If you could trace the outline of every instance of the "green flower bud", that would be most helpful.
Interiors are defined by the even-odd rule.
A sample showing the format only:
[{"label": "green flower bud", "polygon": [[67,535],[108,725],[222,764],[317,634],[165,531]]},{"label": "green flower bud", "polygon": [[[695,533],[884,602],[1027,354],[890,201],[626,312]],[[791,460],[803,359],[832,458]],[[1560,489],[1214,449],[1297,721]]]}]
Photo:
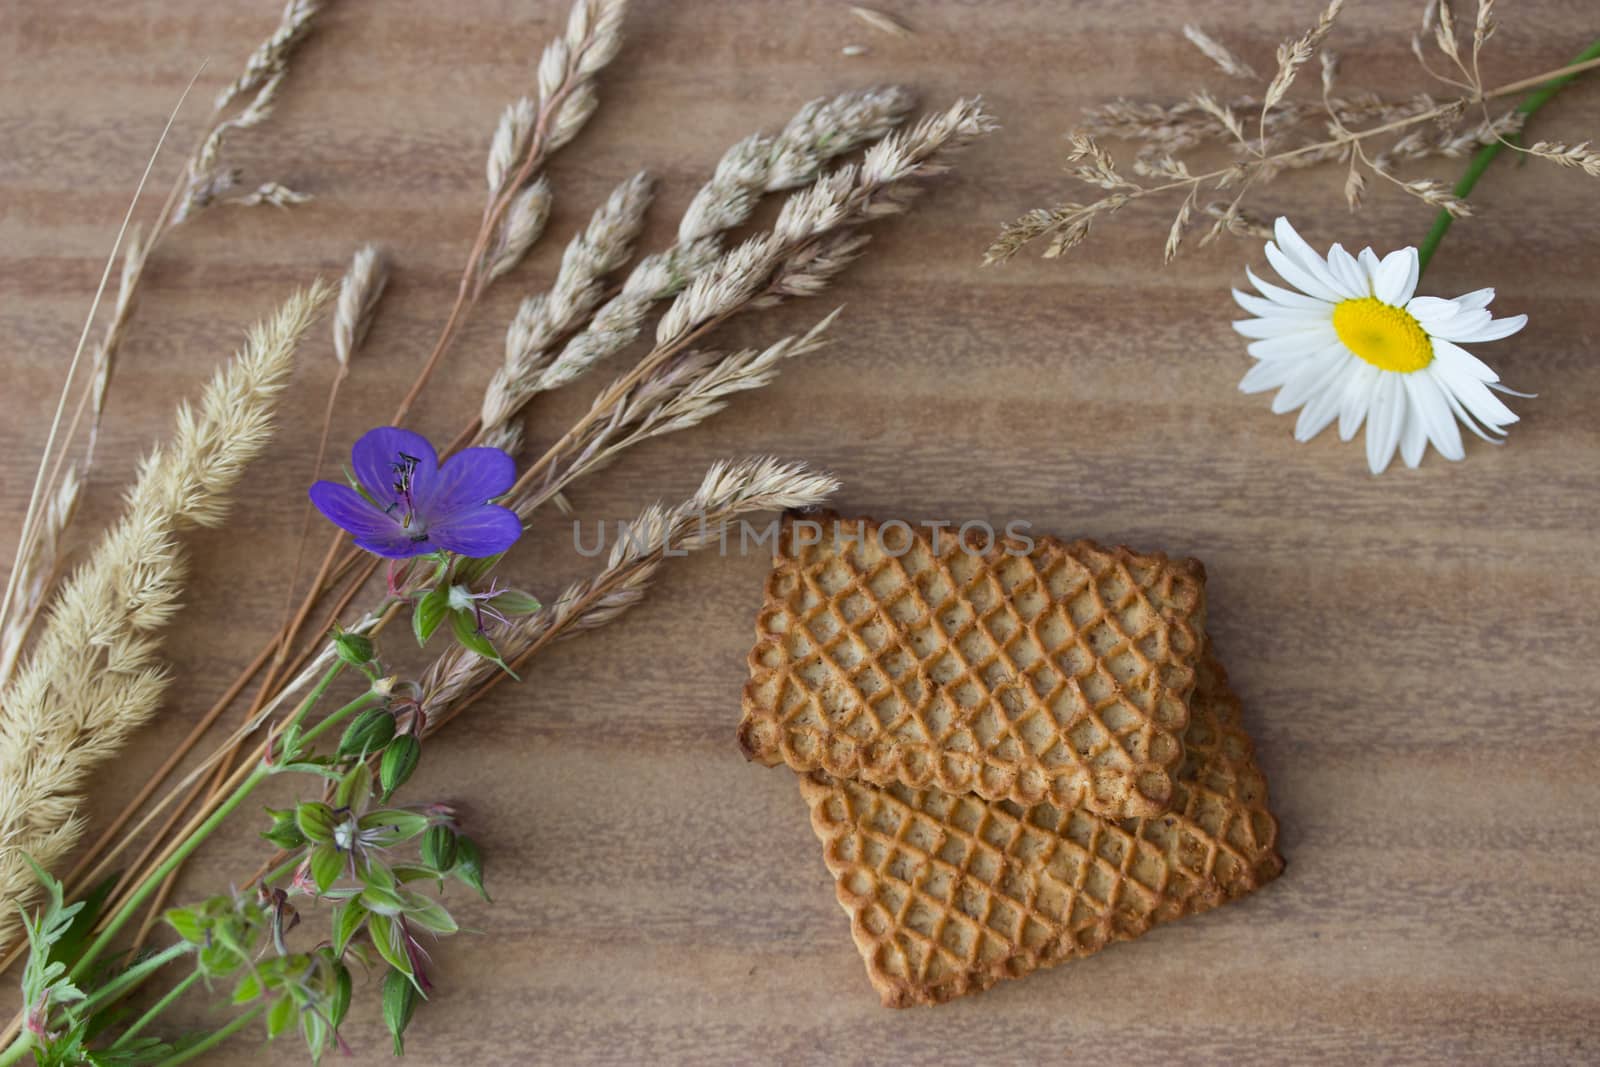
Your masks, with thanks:
[{"label": "green flower bud", "polygon": [[335,962],[333,986],[329,994],[328,1017],[331,1024],[336,1030],[347,1014],[351,1002],[353,986],[352,977],[348,968],[341,962]]},{"label": "green flower bud", "polygon": [[373,660],[375,653],[373,642],[366,636],[353,633],[339,633],[334,638],[336,653],[343,662],[353,666],[361,666]]},{"label": "green flower bud", "polygon": [[270,829],[261,833],[262,837],[283,850],[292,851],[305,845],[308,839],[297,824],[296,811],[292,809],[268,809],[268,813],[273,817],[273,824]]},{"label": "green flower bud", "polygon": [[394,792],[411,777],[420,759],[420,742],[413,734],[405,734],[393,739],[385,751],[380,766],[380,781],[386,796]]},{"label": "green flower bud", "polygon": [[412,981],[400,971],[391,968],[385,975],[382,988],[384,1019],[393,1039],[394,1055],[401,1056],[404,1052],[403,1035],[415,1011],[418,995]]},{"label": "green flower bud", "polygon": [[395,732],[395,720],[393,715],[385,709],[373,708],[359,714],[346,729],[338,745],[337,754],[340,759],[376,752],[389,743]]},{"label": "green flower bud", "polygon": [[483,879],[483,867],[481,853],[475,842],[465,835],[458,835],[457,839],[456,862],[451,874],[474,890],[486,900],[490,899],[484,888]]},{"label": "green flower bud", "polygon": [[421,846],[421,857],[425,863],[441,873],[447,873],[455,866],[458,854],[457,835],[450,827],[443,825],[433,825],[425,833]]}]

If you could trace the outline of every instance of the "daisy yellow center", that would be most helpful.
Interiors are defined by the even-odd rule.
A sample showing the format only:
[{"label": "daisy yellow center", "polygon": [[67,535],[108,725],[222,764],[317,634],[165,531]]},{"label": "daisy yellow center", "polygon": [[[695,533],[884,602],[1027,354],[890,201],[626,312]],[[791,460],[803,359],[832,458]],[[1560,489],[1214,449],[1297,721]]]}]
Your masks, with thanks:
[{"label": "daisy yellow center", "polygon": [[1346,347],[1362,359],[1382,370],[1400,373],[1410,373],[1427,367],[1433,361],[1433,348],[1430,338],[1415,318],[1404,309],[1383,302],[1373,297],[1343,300],[1335,306],[1332,319],[1335,330]]}]

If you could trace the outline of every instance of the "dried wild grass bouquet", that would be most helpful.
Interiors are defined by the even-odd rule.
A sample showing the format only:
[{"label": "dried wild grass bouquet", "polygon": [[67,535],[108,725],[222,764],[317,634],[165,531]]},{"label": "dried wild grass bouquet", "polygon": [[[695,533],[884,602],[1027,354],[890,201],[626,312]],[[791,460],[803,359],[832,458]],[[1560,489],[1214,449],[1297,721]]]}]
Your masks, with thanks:
[{"label": "dried wild grass bouquet", "polygon": [[[318,511],[335,525],[303,601],[127,807],[84,848],[79,800],[89,775],[156,711],[174,680],[160,663],[160,638],[184,587],[182,531],[225,522],[229,494],[267,442],[297,351],[330,305],[338,372],[325,402],[324,449],[343,380],[361,371],[361,347],[383,297],[389,266],[375,246],[358,250],[337,291],[318,282],[290,296],[207,385],[197,407],[180,406],[171,439],[147,455],[121,514],[82,565],[64,575],[62,545],[93,462],[102,414],[145,265],[176,229],[201,225],[216,204],[292,206],[306,197],[272,179],[250,184],[226,159],[227,142],[267,121],[322,3],[289,0],[278,25],[216,101],[212,122],[152,223],[119,236],[120,282],[96,341],[96,299],[64,384],[0,611],[0,916],[7,966],[20,960],[23,1008],[0,1046],[0,1064],[180,1064],[247,1030],[300,1033],[314,1059],[341,1043],[358,965],[379,969],[382,1010],[398,1053],[414,1011],[430,990],[426,941],[458,931],[438,892],[450,880],[483,892],[485,857],[456,813],[409,788],[430,737],[494,687],[529,671],[549,643],[606,624],[643,598],[664,560],[715,540],[723,523],[745,512],[816,505],[836,487],[830,476],[768,457],[716,462],[689,500],[646,508],[598,572],[543,603],[510,583],[527,518],[636,444],[694,426],[823,344],[835,313],[757,350],[720,351],[710,335],[731,317],[822,292],[866,248],[869,222],[908,210],[921,187],[994,123],[975,98],[911,123],[911,94],[889,86],[807,103],[777,134],[754,134],[729,149],[690,204],[669,247],[639,256],[635,248],[655,187],[645,172],[624,179],[568,244],[547,290],[526,296],[506,330],[504,362],[485,387],[479,416],[442,444],[402,427],[490,286],[518,282],[513,271],[545,229],[554,190],[542,172],[551,155],[572,141],[598,106],[600,76],[621,45],[625,0],[576,0],[564,32],[538,59],[534,91],[507,106],[488,144],[485,206],[448,320],[391,422],[357,441],[343,479],[308,477],[306,538]],[[639,354],[597,392],[587,411],[549,446],[527,456],[518,418],[542,394],[571,384],[640,341]],[[217,832],[264,838],[259,870],[238,872],[237,889],[171,907],[174,875]],[[183,997],[206,995],[228,1007],[216,1029],[183,1036],[164,1031],[164,1013]],[[786,196],[772,228],[736,242],[731,236],[769,194]],[[396,642],[435,648],[433,662],[415,674],[397,670]],[[293,804],[263,813],[254,795],[267,782],[294,785]],[[303,538],[291,574],[309,561]]]}]

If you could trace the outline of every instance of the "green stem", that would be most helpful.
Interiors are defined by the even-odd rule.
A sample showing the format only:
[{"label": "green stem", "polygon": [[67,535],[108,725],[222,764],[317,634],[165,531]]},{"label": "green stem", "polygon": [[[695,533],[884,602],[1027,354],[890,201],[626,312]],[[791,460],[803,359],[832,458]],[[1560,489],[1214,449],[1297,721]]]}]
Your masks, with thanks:
[{"label": "green stem", "polygon": [[25,1027],[10,1046],[0,1053],[0,1067],[7,1067],[18,1062],[32,1048],[32,1035]]},{"label": "green stem", "polygon": [[271,871],[261,879],[261,885],[270,886],[275,882],[293,872],[299,865],[303,858],[300,853],[296,853],[278,867]]},{"label": "green stem", "polygon": [[195,970],[185,977],[155,1004],[136,1020],[110,1047],[114,1050],[122,1047],[136,1036],[150,1023],[169,1007],[202,977],[200,970]]},{"label": "green stem", "polygon": [[345,667],[345,662],[336,659],[313,688],[306,696],[288,720],[280,734],[284,734],[298,726],[314,705],[318,702]]},{"label": "green stem", "polygon": [[[1506,140],[1496,139],[1478,150],[1452,191],[1458,199],[1468,196],[1481,176],[1506,145]],[[1583,72],[1575,72],[1550,80],[1524,98],[1515,109],[1515,113],[1527,117],[1532,115]],[[1418,250],[1420,272],[1425,271],[1435,251],[1454,221],[1449,211],[1441,210]],[[1600,40],[1597,40],[1576,56],[1569,67],[1600,58]]]},{"label": "green stem", "polygon": [[92,1015],[106,1005],[113,1002],[141,984],[151,975],[169,962],[193,951],[194,945],[181,941],[130,967],[83,1000],[71,1005],[72,1012],[80,1016]]},{"label": "green stem", "polygon": [[211,1050],[227,1040],[250,1023],[263,1012],[265,1005],[259,1003],[201,1041],[174,1055],[160,1061],[157,1067],[170,1067],[187,1062]]},{"label": "green stem", "polygon": [[[268,765],[262,764],[255,767],[234,791],[168,859],[157,867],[131,894],[105,928],[75,964],[68,975],[74,982],[83,978],[94,961],[107,949],[117,933],[155,891],[170,873],[177,869],[272,772]],[[4,1067],[5,1060],[0,1059],[0,1067]]]}]

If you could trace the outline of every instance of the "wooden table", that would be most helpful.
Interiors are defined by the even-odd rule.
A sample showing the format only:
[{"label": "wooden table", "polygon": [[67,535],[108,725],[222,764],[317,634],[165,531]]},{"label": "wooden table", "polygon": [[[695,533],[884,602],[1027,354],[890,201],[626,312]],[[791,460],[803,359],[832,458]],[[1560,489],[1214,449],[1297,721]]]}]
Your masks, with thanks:
[{"label": "wooden table", "polygon": [[[1226,289],[1263,260],[1258,243],[1226,243],[1159,267],[1166,218],[1139,212],[1106,226],[1075,259],[978,269],[996,224],[1063,192],[1061,135],[1081,107],[1122,93],[1174,100],[1201,83],[1229,89],[1178,33],[1190,16],[1269,69],[1273,44],[1310,21],[1313,5],[1250,2],[897,3],[916,35],[900,41],[855,22],[842,2],[641,3],[594,122],[550,167],[558,200],[548,239],[482,306],[414,424],[444,438],[472,414],[516,300],[547,282],[564,240],[610,186],[645,165],[664,183],[645,247],[664,246],[682,207],[724,147],[814,96],[881,80],[904,80],[933,105],[980,90],[1006,124],[908,217],[880,226],[867,258],[824,298],[738,322],[726,343],[770,340],[845,302],[834,345],[698,430],[641,449],[572,494],[579,517],[624,519],[653,498],[681,498],[713,458],[770,452],[809,460],[842,476],[841,508],[912,518],[988,518],[1200,556],[1210,571],[1213,631],[1243,699],[1280,818],[1287,874],[1255,897],[1097,956],[939,1009],[887,1012],[869,989],[790,774],[747,765],[732,741],[763,558],[676,560],[645,604],[615,625],[554,650],[433,744],[417,787],[457,804],[487,852],[492,907],[451,894],[472,929],[436,951],[438,988],[408,1043],[415,1062],[447,1064],[709,1062],[1568,1062],[1600,1060],[1600,735],[1594,662],[1600,379],[1595,349],[1595,180],[1543,165],[1497,166],[1474,198],[1483,216],[1455,228],[1425,286],[1446,295],[1494,284],[1498,311],[1532,316],[1523,334],[1488,351],[1511,385],[1535,393],[1504,449],[1469,443],[1467,461],[1369,477],[1360,445],[1292,442],[1291,423],[1233,388],[1248,364]],[[158,255],[114,385],[105,451],[80,531],[98,529],[142,452],[253,320],[314,274],[337,275],[359,241],[382,242],[399,265],[389,299],[342,402],[334,450],[388,417],[442,322],[482,199],[482,154],[500,106],[530,86],[534,59],[566,8],[544,0],[339,3],[302,54],[275,120],[233,148],[252,178],[275,177],[318,198],[295,211],[225,209],[203,219]],[[0,199],[2,542],[13,541],[58,385],[118,216],[168,109],[202,58],[204,99],[276,17],[271,3],[13,1],[0,21]],[[194,579],[167,645],[177,681],[170,709],[97,781],[90,814],[114,812],[278,622],[332,356],[319,334],[284,405],[285,432],[249,477],[229,529],[190,537]],[[1352,217],[1327,172],[1270,187],[1256,204],[1290,211],[1312,242],[1393,247],[1419,241],[1430,213],[1386,188]],[[1540,0],[1506,7],[1487,76],[1504,82],[1560,65],[1594,30],[1587,0]],[[1396,94],[1431,88],[1407,53],[1412,5],[1355,4],[1336,36],[1349,83]],[[513,573],[546,596],[586,569],[564,516],[538,518]],[[262,850],[242,826],[193,864],[183,891],[212,892],[253,868]],[[1581,141],[1600,129],[1600,85],[1587,84],[1541,114],[1536,136]],[[585,406],[597,382],[585,382],[535,407],[529,435],[547,441]],[[388,1045],[367,986],[347,1031],[360,1063],[387,1062]],[[301,1062],[300,1049],[243,1041],[215,1063]],[[180,147],[200,128],[197,107],[178,120]],[[183,148],[157,166],[163,189]]]}]

